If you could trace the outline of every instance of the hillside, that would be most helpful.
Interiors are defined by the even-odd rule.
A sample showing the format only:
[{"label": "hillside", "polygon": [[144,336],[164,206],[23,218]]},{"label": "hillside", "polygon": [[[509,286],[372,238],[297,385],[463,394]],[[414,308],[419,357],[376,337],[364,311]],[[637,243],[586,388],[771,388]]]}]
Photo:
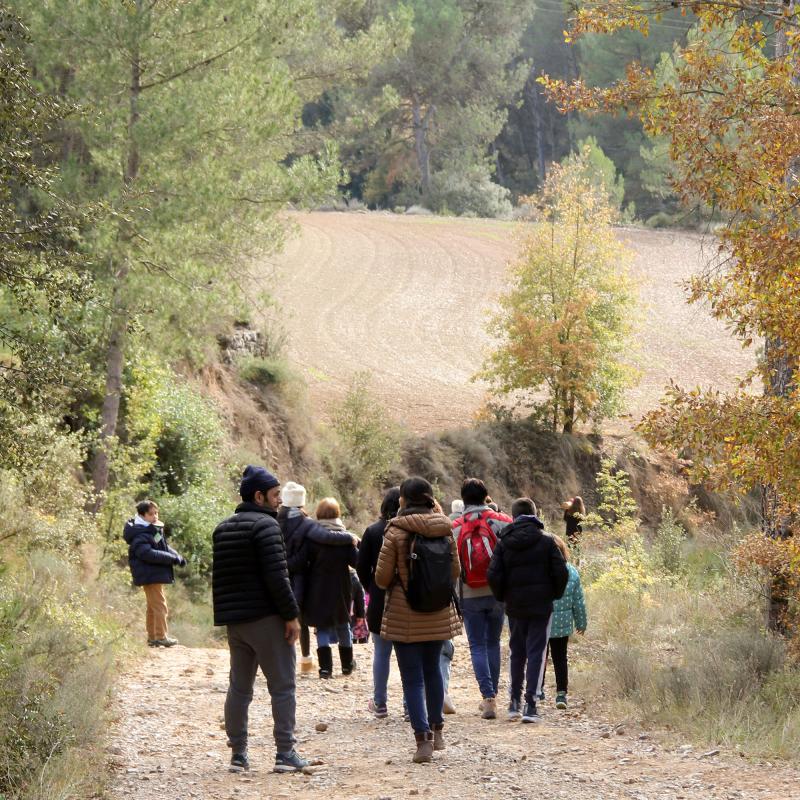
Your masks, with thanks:
[{"label": "hillside", "polygon": [[[377,392],[394,417],[412,431],[422,433],[465,424],[480,405],[487,387],[469,381],[490,341],[484,331],[485,320],[503,286],[506,264],[514,256],[514,224],[492,220],[405,216],[382,213],[315,213],[296,214],[297,232],[282,255],[264,268],[285,311],[292,359],[307,381],[316,412],[324,417],[331,404],[343,395],[353,373],[364,368],[373,373]],[[634,271],[641,284],[642,318],[633,359],[643,373],[640,384],[628,392],[627,406],[634,421],[659,401],[664,386],[673,378],[685,385],[729,387],[752,365],[752,357],[701,307],[686,305],[681,283],[704,266],[711,242],[693,234],[622,228],[619,233],[635,250]]]}]

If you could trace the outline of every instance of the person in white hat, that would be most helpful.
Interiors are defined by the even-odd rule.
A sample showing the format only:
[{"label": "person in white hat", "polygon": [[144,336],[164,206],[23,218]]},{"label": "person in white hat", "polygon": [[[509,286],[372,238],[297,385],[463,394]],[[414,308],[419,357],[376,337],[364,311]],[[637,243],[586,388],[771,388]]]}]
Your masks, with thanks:
[{"label": "person in white hat", "polygon": [[310,650],[310,630],[303,620],[302,612],[308,561],[308,548],[304,546],[307,539],[318,544],[347,546],[358,545],[358,538],[351,534],[329,530],[308,516],[304,508],[307,501],[307,493],[305,487],[298,483],[289,481],[281,488],[281,506],[278,513],[278,520],[286,544],[287,562],[293,591],[301,610],[301,631],[300,635],[301,655],[300,669],[303,674],[312,673],[314,668]]}]

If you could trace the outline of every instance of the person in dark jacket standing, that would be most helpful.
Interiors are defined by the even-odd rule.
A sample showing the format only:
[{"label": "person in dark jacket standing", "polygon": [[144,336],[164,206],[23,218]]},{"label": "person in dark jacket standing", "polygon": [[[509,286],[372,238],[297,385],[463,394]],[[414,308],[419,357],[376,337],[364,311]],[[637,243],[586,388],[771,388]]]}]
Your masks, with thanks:
[{"label": "person in dark jacket standing", "polygon": [[146,624],[148,645],[152,647],[170,647],[177,644],[178,640],[169,636],[167,627],[168,609],[164,592],[164,585],[174,583],[174,566],[186,566],[186,560],[168,545],[163,525],[159,519],[159,510],[157,504],[149,499],[137,504],[135,517],[125,524],[123,536],[128,546],[128,559],[134,585],[142,587],[146,598]]},{"label": "person in dark jacket standing", "polygon": [[327,529],[308,516],[304,508],[307,496],[306,489],[300,484],[289,481],[281,489],[281,506],[278,512],[278,521],[284,537],[288,567],[293,591],[301,612],[301,631],[300,636],[301,658],[301,673],[309,673],[314,669],[310,651],[310,636],[308,624],[302,614],[309,561],[309,542],[324,545],[335,545],[349,547],[359,544],[357,537],[351,533]]},{"label": "person in dark jacket standing", "polygon": [[[343,675],[350,675],[355,667],[350,624],[350,610],[353,597],[349,566],[356,566],[358,554],[355,544],[348,548],[318,544],[310,540],[308,545],[309,567],[303,605],[303,616],[308,625],[316,628],[317,650],[320,678],[331,678],[333,672],[332,645],[337,643]],[[336,498],[323,498],[318,504],[315,515],[318,523],[329,530],[348,534],[340,517],[341,511]]]},{"label": "person in dark jacket standing", "polygon": [[283,537],[277,521],[277,510],[280,500],[280,482],[263,467],[246,466],[240,485],[241,501],[233,515],[220,523],[213,532],[213,561],[212,584],[215,626],[226,625],[230,654],[230,677],[224,712],[226,733],[232,750],[231,771],[247,770],[248,712],[253,696],[254,681],[259,666],[266,677],[271,700],[274,736],[277,749],[274,772],[298,772],[309,764],[295,751],[295,673],[296,663],[295,644],[300,633],[299,609],[290,584]]},{"label": "person in dark jacket standing", "polygon": [[388,716],[387,701],[387,690],[392,650],[392,642],[382,638],[380,634],[385,602],[385,591],[377,586],[374,578],[386,526],[389,520],[396,516],[400,507],[400,490],[398,486],[386,490],[382,500],[379,519],[366,528],[360,543],[357,567],[357,573],[361,583],[369,595],[369,604],[367,608],[367,624],[373,643],[373,695],[369,703],[369,709],[378,719]]},{"label": "person in dark jacket standing", "polygon": [[510,630],[510,702],[508,712],[510,719],[520,718],[523,678],[525,683],[525,705],[522,714],[522,722],[536,722],[540,720],[536,707],[536,694],[540,686],[554,600],[562,596],[566,587],[569,575],[566,562],[553,538],[544,532],[544,525],[536,515],[536,506],[530,498],[519,498],[512,506],[513,522],[506,528],[493,553],[488,572],[489,584],[496,598],[505,604]]}]

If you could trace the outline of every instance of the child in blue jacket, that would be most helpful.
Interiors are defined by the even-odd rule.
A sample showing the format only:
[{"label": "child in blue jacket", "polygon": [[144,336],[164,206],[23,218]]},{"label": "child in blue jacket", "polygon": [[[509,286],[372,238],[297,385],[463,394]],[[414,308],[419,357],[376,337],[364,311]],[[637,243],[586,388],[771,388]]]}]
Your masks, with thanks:
[{"label": "child in blue jacket", "polygon": [[579,634],[585,633],[587,625],[587,615],[580,575],[575,567],[569,561],[569,551],[564,541],[559,536],[553,536],[554,540],[566,561],[569,575],[566,588],[561,598],[554,601],[549,643],[549,652],[552,659],[556,680],[556,707],[563,710],[567,708],[568,676],[568,645],[570,636],[576,629]]},{"label": "child in blue jacket", "polygon": [[149,646],[171,647],[178,643],[176,639],[168,636],[167,626],[168,610],[163,586],[174,582],[173,566],[186,566],[186,560],[167,544],[162,524],[159,520],[157,504],[149,500],[144,500],[136,505],[136,516],[126,523],[123,535],[128,547],[129,564],[134,585],[143,587],[147,603],[146,624]]}]

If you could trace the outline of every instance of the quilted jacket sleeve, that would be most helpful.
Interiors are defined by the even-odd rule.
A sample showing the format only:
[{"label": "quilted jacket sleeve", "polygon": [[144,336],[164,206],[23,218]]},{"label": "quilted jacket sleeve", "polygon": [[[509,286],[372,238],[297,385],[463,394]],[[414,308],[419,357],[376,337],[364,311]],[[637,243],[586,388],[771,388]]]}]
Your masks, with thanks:
[{"label": "quilted jacket sleeve", "polygon": [[582,631],[586,630],[588,621],[583,588],[579,577],[573,594],[572,609],[573,618],[577,630]]},{"label": "quilted jacket sleeve", "polygon": [[175,565],[181,558],[168,551],[158,549],[153,547],[150,541],[150,536],[146,535],[140,535],[132,542],[131,549],[136,558],[146,563],[162,565]]},{"label": "quilted jacket sleeve", "polygon": [[299,616],[299,609],[290,584],[283,537],[277,522],[269,517],[253,529],[253,544],[260,569],[260,573],[265,587],[276,607],[280,616],[285,620],[290,620]]},{"label": "quilted jacket sleeve", "polygon": [[503,558],[504,549],[502,539],[498,543],[492,555],[487,574],[488,582],[493,594],[497,600],[503,602],[505,597],[506,587],[506,576]]},{"label": "quilted jacket sleeve", "polygon": [[384,537],[378,560],[374,578],[376,585],[382,589],[388,589],[394,579],[397,566],[397,552],[395,538],[390,527]]},{"label": "quilted jacket sleeve", "polygon": [[566,562],[561,552],[551,538],[550,547],[550,576],[553,592],[553,599],[558,599],[562,597],[566,588],[569,577],[569,573]]}]

